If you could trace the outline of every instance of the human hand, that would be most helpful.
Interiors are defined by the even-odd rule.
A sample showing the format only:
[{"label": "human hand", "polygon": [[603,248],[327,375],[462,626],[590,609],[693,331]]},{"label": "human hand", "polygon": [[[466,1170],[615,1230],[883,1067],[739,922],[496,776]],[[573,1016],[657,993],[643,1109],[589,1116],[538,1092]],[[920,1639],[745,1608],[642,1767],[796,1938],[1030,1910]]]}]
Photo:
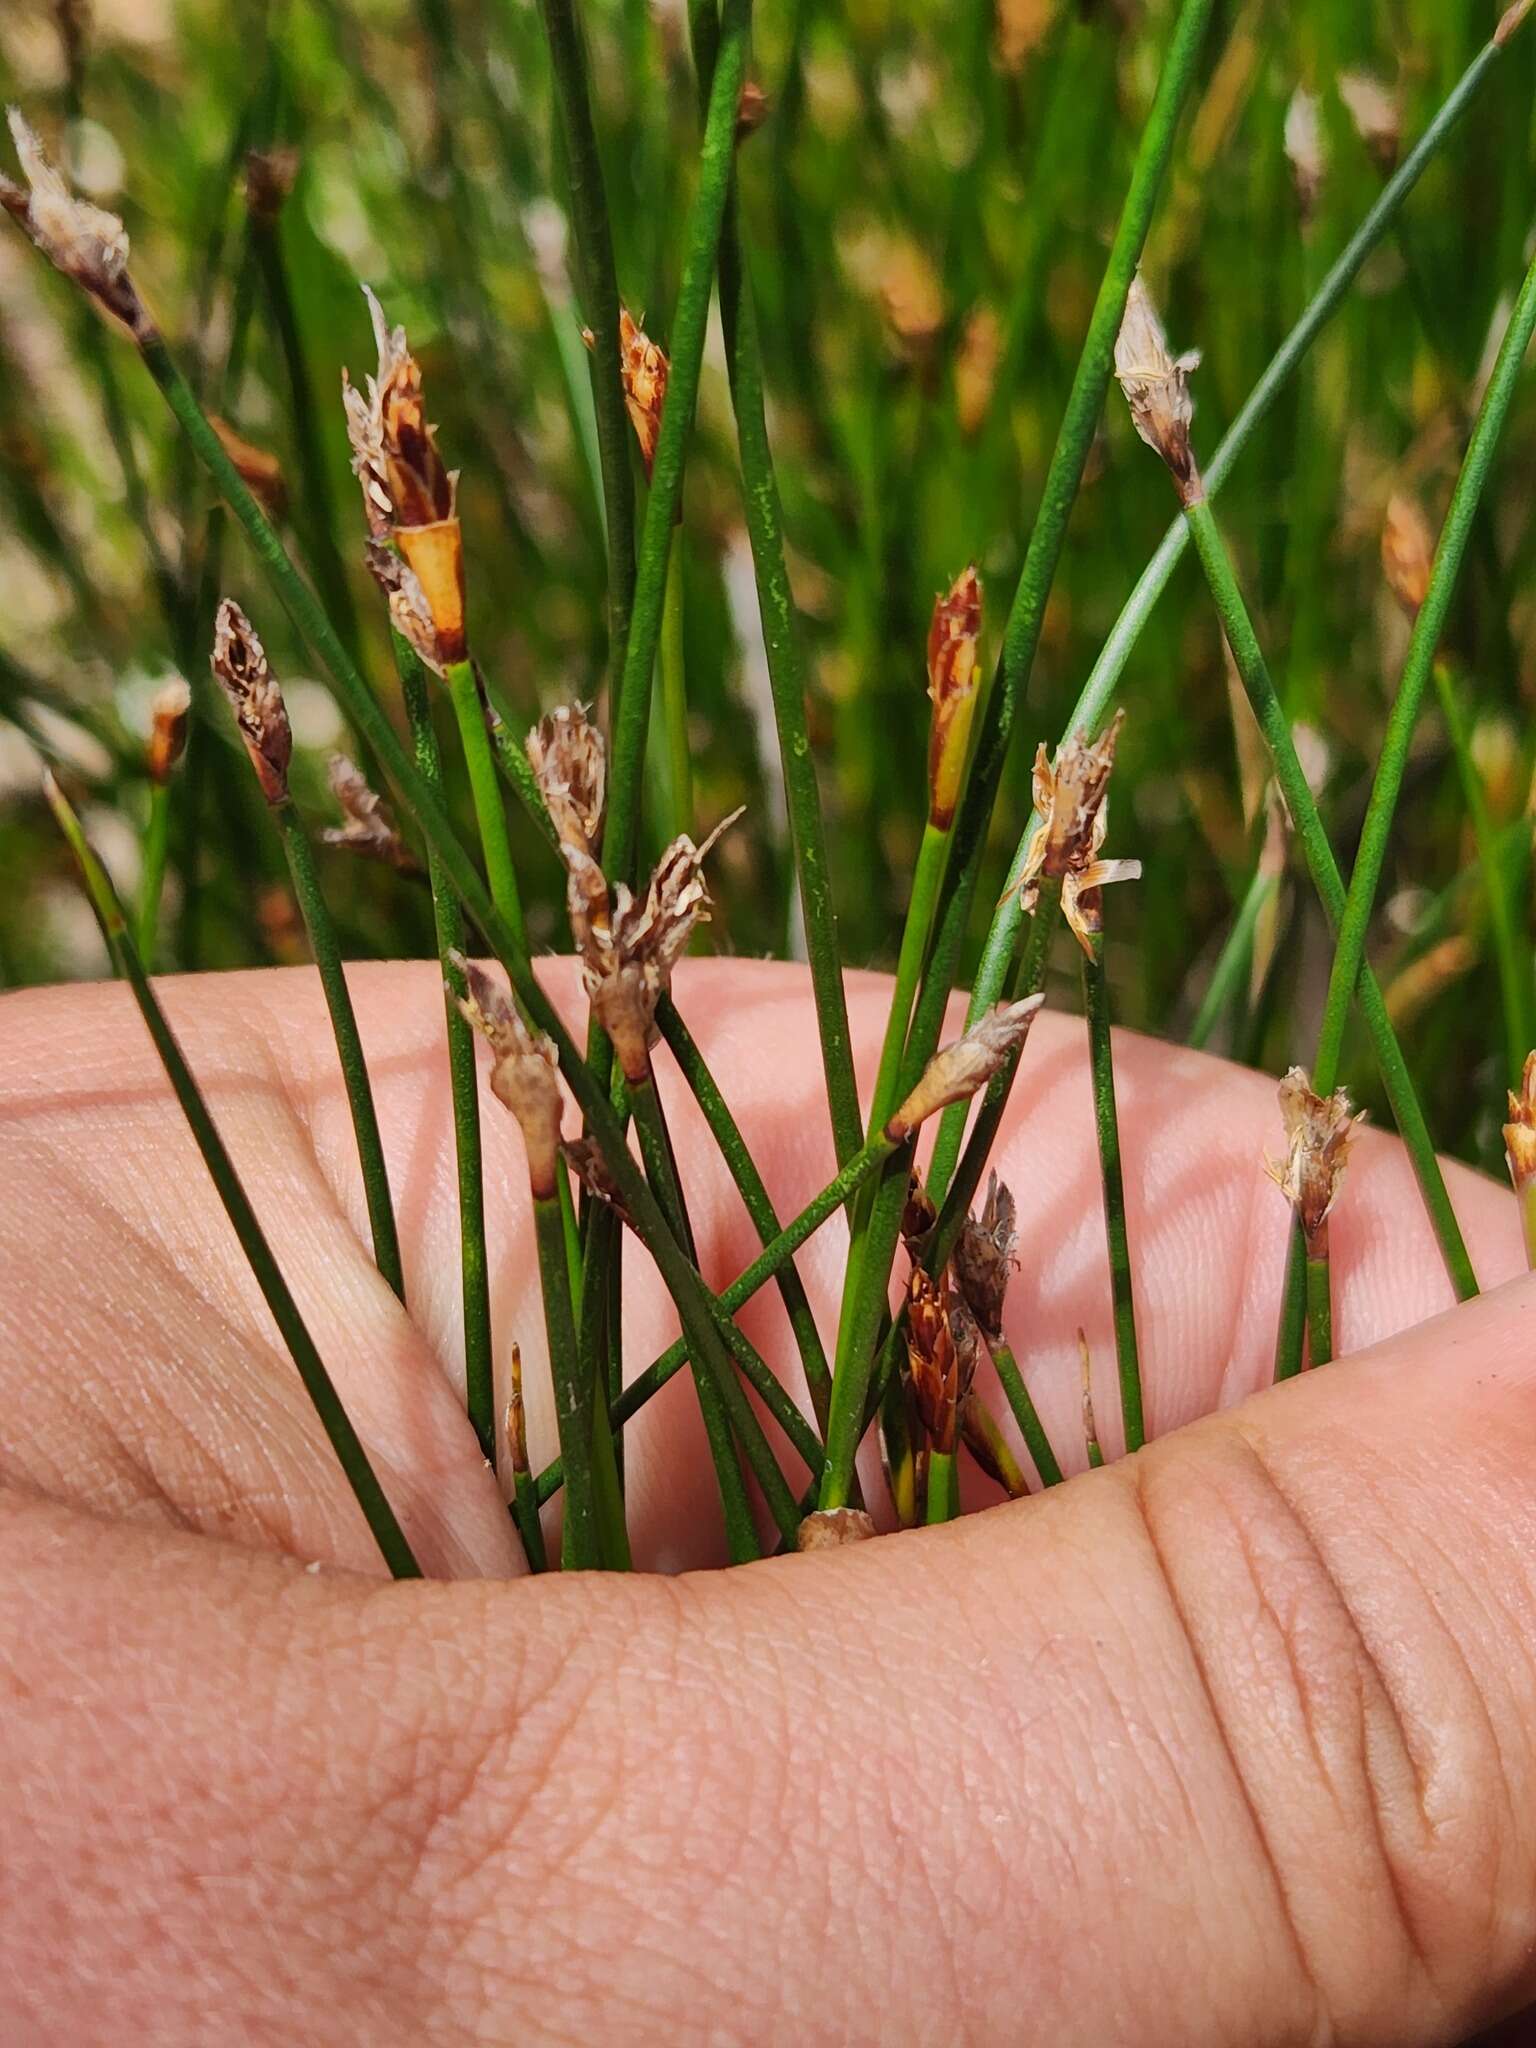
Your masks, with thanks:
[{"label": "human hand", "polygon": [[[457,1582],[388,1586],[122,989],[13,995],[0,1007],[0,1694],[0,2033],[16,2043],[938,2040],[1122,2043],[1443,2042],[1536,1994],[1535,1366],[1523,1333],[1536,1298],[1525,1280],[1430,1322],[1451,1300],[1403,1158],[1387,1137],[1362,1136],[1333,1234],[1340,1364],[1234,1407],[1268,1378],[1287,1216],[1258,1162],[1280,1139],[1272,1082],[1140,1040],[1118,1051],[1148,1420],[1165,1440],[1131,1462],[947,1528],[722,1574],[495,1583],[517,1569],[514,1539],[455,1396],[456,1230],[436,972],[426,965],[353,970],[407,1250],[410,1321],[371,1268],[346,1113],[313,977],[266,973],[161,985],[279,1257],[426,1568]],[[1009,1325],[1056,1446],[1080,1467],[1077,1325],[1094,1346],[1105,1449],[1116,1439],[1102,1226],[1081,1028],[1046,1015],[1033,1035],[1000,1154],[1025,1230]],[[787,1216],[831,1170],[809,1003],[795,969],[685,963],[678,994]],[[667,1568],[714,1561],[719,1523],[691,1389],[680,1377],[630,1426],[627,1471],[637,1558]],[[518,1138],[485,1103],[497,1339],[524,1343],[535,1454],[552,1449]],[[669,1097],[707,1275],[722,1285],[756,1247],[699,1120]],[[1512,1200],[1457,1171],[1450,1185],[1486,1286],[1521,1268]],[[627,1355],[641,1365],[674,1333],[666,1298],[630,1251]],[[828,1328],[842,1248],[832,1223],[801,1259]],[[872,1068],[886,985],[852,979],[854,1035]],[[760,1348],[796,1384],[771,1289],[744,1318]]]}]

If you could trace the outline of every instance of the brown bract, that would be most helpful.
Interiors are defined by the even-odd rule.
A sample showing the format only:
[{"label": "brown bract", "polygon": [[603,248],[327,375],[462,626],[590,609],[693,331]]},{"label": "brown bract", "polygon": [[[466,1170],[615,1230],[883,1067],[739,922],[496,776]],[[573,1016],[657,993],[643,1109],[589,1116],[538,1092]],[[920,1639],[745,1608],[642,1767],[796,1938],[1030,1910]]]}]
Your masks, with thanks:
[{"label": "brown bract", "polygon": [[14,216],[44,256],[126,326],[138,341],[153,335],[154,325],[128,272],[130,242],[119,217],[75,196],[47,156],[38,137],[16,107],[8,108],[8,120],[25,188],[0,175],[0,204]]},{"label": "brown bract", "polygon": [[1519,1092],[1511,1091],[1508,1096],[1509,1119],[1503,1130],[1510,1173],[1517,1191],[1536,1181],[1536,1050],[1526,1057]]},{"label": "brown bract", "polygon": [[563,1107],[558,1077],[558,1054],[552,1039],[528,1026],[501,985],[463,953],[450,952],[449,961],[465,977],[466,993],[455,996],[460,1010],[473,1029],[486,1040],[493,1054],[489,1085],[499,1101],[514,1114],[523,1136],[534,1197],[547,1199],[556,1193]]},{"label": "brown bract", "polygon": [[292,751],[292,733],[281,692],[273,677],[261,641],[240,607],[232,599],[223,599],[216,614],[211,666],[231,705],[266,802],[275,807],[289,800],[288,772]]},{"label": "brown bract", "polygon": [[146,770],[151,782],[162,785],[168,782],[185,749],[191,703],[191,690],[183,678],[177,677],[164,684],[157,692],[151,704],[151,732],[146,754]]},{"label": "brown bract", "polygon": [[1115,349],[1115,373],[1129,405],[1137,432],[1165,461],[1185,502],[1197,501],[1203,492],[1190,440],[1193,408],[1187,377],[1200,361],[1198,350],[1175,357],[1170,353],[1162,324],[1139,274],[1133,279]]},{"label": "brown bract", "polygon": [[957,1333],[945,1287],[919,1266],[911,1274],[908,1291],[907,1349],[909,1374],[915,1405],[934,1451],[952,1456],[958,1444],[960,1408],[969,1390],[975,1364],[974,1326],[966,1342]]},{"label": "brown bract", "polygon": [[627,1080],[635,1084],[647,1079],[656,1006],[698,923],[708,921],[710,902],[701,863],[723,831],[742,814],[738,811],[721,823],[701,847],[683,834],[668,847],[653,873],[644,898],[637,898],[622,881],[610,890],[597,863],[578,846],[561,842],[567,869],[567,908],[594,1016],[611,1039]]},{"label": "brown bract", "polygon": [[933,1055],[916,1086],[886,1124],[885,1135],[890,1143],[901,1143],[919,1128],[923,1121],[954,1102],[965,1100],[985,1085],[1023,1044],[1034,1018],[1044,1003],[1043,994],[1035,994],[1018,1002],[997,1006],[960,1038]]},{"label": "brown bract", "polygon": [[936,598],[927,646],[928,694],[933,707],[928,765],[930,822],[943,829],[951,822],[964,772],[979,683],[978,646],[982,614],[982,589],[973,564],[960,573],[948,592]]},{"label": "brown bract", "polygon": [[405,873],[416,871],[416,862],[392,821],[382,797],[372,789],[356,765],[345,755],[333,754],[328,765],[328,780],[333,795],[343,815],[343,825],[324,829],[322,836],[324,843],[346,848]]},{"label": "brown bract", "polygon": [[[669,357],[659,345],[650,340],[625,306],[620,307],[620,374],[627,411],[636,435],[647,480],[651,480],[670,370]],[[595,337],[590,329],[583,329],[583,338],[589,348],[595,346]]]},{"label": "brown bract", "polygon": [[1435,540],[1419,502],[1403,493],[1394,493],[1389,501],[1381,538],[1382,565],[1390,588],[1409,617],[1416,618],[1428,595],[1435,552]]},{"label": "brown bract", "polygon": [[1015,1201],[1007,1185],[1000,1181],[994,1169],[989,1176],[986,1199],[980,1216],[967,1215],[953,1254],[954,1277],[967,1304],[983,1332],[991,1339],[1001,1335],[1003,1309],[1010,1277],[1018,1265],[1018,1233]]},{"label": "brown bract", "polygon": [[606,797],[606,751],[602,732],[589,721],[583,705],[563,705],[546,715],[525,739],[525,752],[560,842],[595,858],[601,839]]},{"label": "brown bract", "polygon": [[218,414],[208,414],[208,420],[225,452],[248,488],[272,520],[280,521],[286,512],[288,495],[281,464],[276,456],[246,439]]},{"label": "brown bract", "polygon": [[1289,1147],[1284,1162],[1265,1161],[1268,1172],[1294,1207],[1312,1256],[1326,1254],[1328,1219],[1338,1195],[1355,1129],[1365,1119],[1365,1112],[1355,1113],[1342,1087],[1326,1098],[1313,1091],[1306,1071],[1294,1066],[1279,1083],[1279,1101]]},{"label": "brown bract", "polygon": [[1070,929],[1091,956],[1101,921],[1097,892],[1112,882],[1140,878],[1140,861],[1098,859],[1108,826],[1108,785],[1124,715],[1121,710],[1095,743],[1075,734],[1061,747],[1052,765],[1043,742],[1038,749],[1033,771],[1033,798],[1039,821],[1029,840],[1017,884],[1023,909],[1034,913],[1042,876],[1061,882],[1063,912]]}]

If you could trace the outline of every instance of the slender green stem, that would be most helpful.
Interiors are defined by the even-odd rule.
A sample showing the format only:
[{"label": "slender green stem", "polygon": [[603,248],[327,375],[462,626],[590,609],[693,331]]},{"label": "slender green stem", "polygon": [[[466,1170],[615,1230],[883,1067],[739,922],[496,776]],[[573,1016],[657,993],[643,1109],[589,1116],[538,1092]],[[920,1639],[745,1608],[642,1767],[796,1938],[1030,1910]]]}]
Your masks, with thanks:
[{"label": "slender green stem", "polygon": [[130,935],[127,920],[107,873],[86,840],[76,817],[51,777],[46,787],[49,801],[75,857],[110,950],[115,953],[237,1238],[365,1519],[392,1574],[396,1579],[421,1577],[420,1568],[280,1270],[206,1104],[143,969]]},{"label": "slender green stem", "polygon": [[[1321,815],[1300,763],[1289,724],[1260,647],[1229,556],[1207,500],[1186,506],[1185,515],[1233,657],[1263,736],[1310,875],[1330,924],[1340,932],[1347,905],[1347,893]],[[1424,1115],[1377,980],[1363,957],[1356,957],[1357,996],[1393,1115],[1414,1167],[1422,1199],[1459,1299],[1477,1292],[1476,1281]],[[1336,1080],[1321,1083],[1314,1072],[1313,1083],[1320,1093],[1331,1092]]]},{"label": "slender green stem", "polygon": [[1186,1041],[1194,1049],[1204,1049],[1248,973],[1258,925],[1279,890],[1280,876],[1259,866],[1251,877],[1237,914],[1220,951]]},{"label": "slender green stem", "polygon": [[1301,1371],[1308,1304],[1308,1266],[1305,1238],[1298,1219],[1293,1213],[1290,1229],[1286,1270],[1283,1285],[1281,1311],[1277,1332],[1274,1377],[1277,1382],[1293,1377]]},{"label": "slender green stem", "polygon": [[[701,1412],[722,1498],[728,1551],[733,1563],[753,1560],[761,1553],[721,1384],[711,1376],[705,1359],[694,1360],[694,1373]],[[677,1239],[691,1259],[695,1256],[692,1235],[653,1081],[630,1085],[629,1096],[647,1173]]]},{"label": "slender green stem", "polygon": [[338,935],[322,892],[310,842],[291,802],[285,802],[274,809],[298,903],[320,978],[334,1035],[358,1150],[376,1262],[379,1272],[403,1303],[405,1297],[402,1261],[387,1170],[372,1089],[341,956]]},{"label": "slender green stem", "polygon": [[931,935],[950,845],[950,831],[931,822],[926,823],[918,853],[869,1117],[869,1129],[881,1129],[899,1101],[898,1090],[911,1013]]},{"label": "slender green stem", "polygon": [[1000,1337],[985,1339],[998,1376],[1042,1486],[1047,1487],[1061,1483],[1063,1473],[1011,1347]]},{"label": "slender green stem", "polygon": [[[549,1360],[563,1470],[566,1474],[564,1566],[575,1569],[596,1569],[601,1562],[592,1473],[592,1419],[590,1391],[583,1388],[561,1209],[557,1197],[534,1194],[533,1211]],[[537,1515],[536,1491],[530,1483],[528,1491]]]},{"label": "slender green stem", "polygon": [[684,833],[693,834],[695,817],[685,654],[684,584],[683,551],[680,538],[675,540],[668,566],[660,647],[660,707],[666,742],[667,788],[672,813],[664,834],[669,842]]},{"label": "slender green stem", "polygon": [[635,588],[634,493],[632,479],[632,435],[621,383],[620,304],[602,165],[589,96],[586,63],[574,0],[538,0],[550,55],[563,143],[575,247],[577,288],[585,323],[595,336],[589,363],[605,509],[608,556],[609,655],[610,695],[616,695],[625,660]]},{"label": "slender green stem", "polygon": [[1113,1066],[1109,1000],[1104,963],[1104,945],[1102,932],[1093,935],[1093,949],[1083,964],[1083,993],[1087,1020],[1095,1116],[1101,1172],[1125,1447],[1128,1453],[1140,1449],[1145,1441],[1145,1428]]},{"label": "slender green stem", "polygon": [[918,1466],[913,1415],[907,1387],[901,1375],[893,1371],[882,1393],[879,1415],[879,1430],[883,1463],[888,1490],[899,1528],[911,1528],[917,1525],[919,1503]]},{"label": "slender green stem", "polygon": [[1442,658],[1434,662],[1434,680],[1461,783],[1475,845],[1498,974],[1504,1020],[1508,1076],[1512,1086],[1519,1078],[1527,1053],[1536,1047],[1536,983],[1533,979],[1531,949],[1518,926],[1516,909],[1497,847],[1497,836],[1481,776],[1473,756],[1469,729],[1457,682],[1449,662]]},{"label": "slender green stem", "polygon": [[[698,1046],[670,996],[663,996],[656,1013],[659,1027],[712,1130],[759,1239],[765,1247],[779,1236],[782,1226],[752,1154]],[[818,1427],[825,1431],[832,1377],[813,1312],[793,1259],[786,1261],[775,1277],[799,1351]]]},{"label": "slender green stem", "polygon": [[[852,1494],[856,1454],[867,1424],[867,1404],[882,1322],[888,1312],[887,1281],[907,1197],[912,1147],[907,1143],[888,1162],[877,1184],[865,1234],[862,1268],[851,1275],[844,1305],[845,1321],[840,1336],[826,1440],[826,1461],[817,1505],[824,1510],[848,1505]],[[870,1282],[870,1274],[882,1275],[878,1284]]]},{"label": "slender green stem", "polygon": [[[859,1151],[862,1131],[824,826],[806,711],[807,685],[802,627],[787,573],[782,508],[767,427],[755,301],[738,231],[738,206],[731,190],[718,258],[720,309],[737,430],[745,517],[752,556],[778,740],[793,859],[797,878],[836,1156],[843,1165]],[[720,22],[716,0],[691,0],[690,21],[701,100],[707,114],[715,74]]]},{"label": "slender green stem", "polygon": [[954,1520],[959,1514],[958,1463],[955,1454],[931,1450],[928,1461],[925,1512],[925,1524],[933,1526]]},{"label": "slender green stem", "polygon": [[142,864],[136,926],[136,945],[146,970],[153,973],[158,945],[160,914],[168,855],[171,789],[170,781],[155,780],[150,783],[148,815],[143,843]]},{"label": "slender green stem", "polygon": [[[1341,305],[1365,263],[1393,225],[1425,170],[1445,146],[1503,53],[1505,45],[1491,40],[1476,56],[1347,243],[1260,378],[1203,472],[1207,496],[1215,496],[1317,337]],[[1184,520],[1176,519],[1127,600],[1062,730],[1063,741],[1073,733],[1095,734],[1107,716],[1121,677],[1145,625],[1192,541]],[[994,915],[973,983],[970,1022],[992,1006],[1005,984],[1021,914],[1016,892],[1008,893]],[[1030,815],[1008,873],[1017,879],[1038,817]],[[945,1122],[963,1121],[963,1112],[951,1110]]]},{"label": "slender green stem", "polygon": [[[731,1315],[741,1308],[866,1180],[890,1159],[895,1149],[881,1133],[868,1142],[718,1297],[719,1310]],[[621,1428],[689,1360],[688,1340],[681,1337],[628,1386],[612,1410],[614,1428]],[[540,1500],[546,1500],[563,1483],[558,1461],[539,1476]]]},{"label": "slender green stem", "polygon": [[1027,1479],[1007,1438],[985,1404],[974,1392],[967,1397],[962,1416],[962,1434],[977,1463],[1001,1484],[1011,1499],[1025,1498],[1029,1492]]},{"label": "slender green stem", "polygon": [[[495,1465],[497,1437],[494,1396],[493,1347],[476,1058],[472,1032],[456,1001],[464,991],[462,974],[451,957],[465,951],[466,935],[463,916],[438,855],[428,851],[428,871],[439,960],[444,977],[445,1032],[455,1143],[467,1412],[485,1458]],[[442,760],[431,713],[430,686],[425,669],[402,636],[393,635],[394,649],[417,766],[434,792],[443,788]]]},{"label": "slender green stem", "polygon": [[1309,1250],[1306,1259],[1306,1317],[1310,1365],[1315,1367],[1332,1361],[1333,1350],[1329,1256],[1326,1241],[1316,1252]]},{"label": "slender green stem", "polygon": [[460,734],[461,744],[470,782],[483,858],[492,898],[500,914],[521,937],[524,932],[521,898],[512,856],[505,811],[487,724],[473,664],[465,660],[448,664],[444,676]]},{"label": "slender green stem", "polygon": [[1312,1079],[1319,1094],[1331,1093],[1337,1081],[1351,996],[1363,962],[1371,917],[1416,723],[1468,541],[1536,325],[1536,266],[1533,262],[1517,300],[1485,394],[1440,537],[1427,595],[1416,619],[1403,673],[1389,717],[1339,930]]}]

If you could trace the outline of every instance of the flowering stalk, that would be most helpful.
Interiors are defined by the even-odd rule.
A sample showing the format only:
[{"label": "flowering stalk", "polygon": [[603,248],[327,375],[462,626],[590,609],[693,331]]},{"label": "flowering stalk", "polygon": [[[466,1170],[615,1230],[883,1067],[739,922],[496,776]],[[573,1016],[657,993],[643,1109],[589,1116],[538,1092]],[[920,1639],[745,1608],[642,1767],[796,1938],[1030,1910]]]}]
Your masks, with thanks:
[{"label": "flowering stalk", "polygon": [[158,692],[151,707],[152,729],[145,762],[149,785],[149,809],[143,845],[142,867],[136,924],[136,944],[146,971],[153,972],[168,851],[171,791],[174,775],[185,751],[192,696],[186,680],[176,677]]},{"label": "flowering stalk", "polygon": [[106,940],[126,979],[245,1256],[383,1558],[396,1579],[421,1577],[420,1567],[279,1268],[222,1139],[139,960],[124,913],[106,871],[85,838],[77,817],[51,775],[45,780],[45,794],[75,858]]},{"label": "flowering stalk", "polygon": [[288,769],[293,743],[286,710],[259,638],[239,607],[226,598],[217,611],[212,670],[229,700],[264,798],[279,832],[328,1009],[357,1144],[376,1263],[383,1278],[403,1303],[405,1297],[402,1258],[373,1093],[342,961],[338,936],[319,882],[312,849],[289,792]]}]

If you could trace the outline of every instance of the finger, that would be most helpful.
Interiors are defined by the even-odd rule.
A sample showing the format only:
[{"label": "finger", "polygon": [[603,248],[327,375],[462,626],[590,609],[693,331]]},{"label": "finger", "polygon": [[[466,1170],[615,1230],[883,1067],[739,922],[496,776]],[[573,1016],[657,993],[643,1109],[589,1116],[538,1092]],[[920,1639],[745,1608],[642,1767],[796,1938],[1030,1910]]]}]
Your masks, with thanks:
[{"label": "finger", "polygon": [[11,1502],[0,1613],[14,1695],[0,1727],[4,1775],[21,1795],[0,1813],[0,1911],[27,2039],[201,2038],[210,2011],[243,2040],[300,2039],[323,2010],[329,2039],[656,2039],[1177,2041],[1183,2047],[1448,2042],[1531,1994],[1536,1946],[1536,1366],[1528,1339],[1536,1282],[1524,1281],[1353,1360],[1293,1382],[1050,1495],[942,1529],[676,1582],[587,1578],[520,1587],[374,1589],[156,1533],[126,1534]]}]

